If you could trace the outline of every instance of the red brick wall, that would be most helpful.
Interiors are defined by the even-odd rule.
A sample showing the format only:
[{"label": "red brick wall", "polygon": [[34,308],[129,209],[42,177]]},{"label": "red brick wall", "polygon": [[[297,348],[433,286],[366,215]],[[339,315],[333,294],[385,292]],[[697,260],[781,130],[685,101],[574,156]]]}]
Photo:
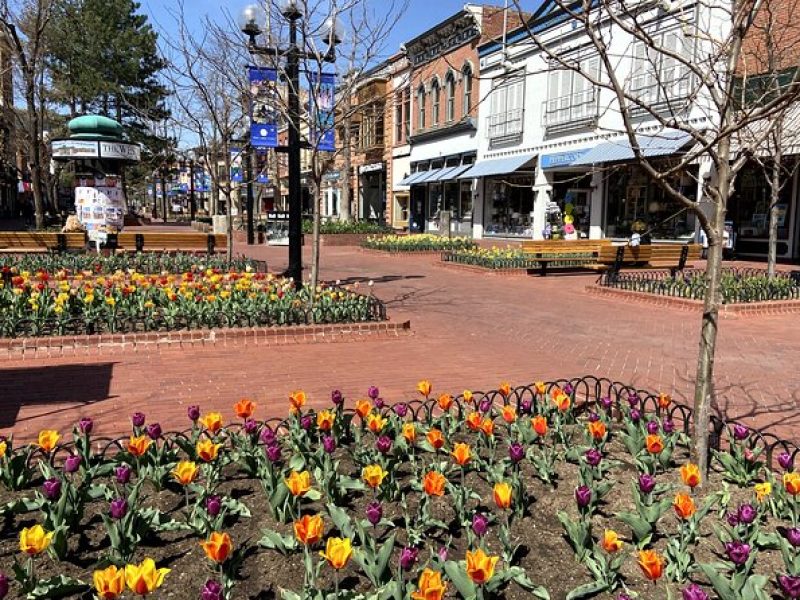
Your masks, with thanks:
[{"label": "red brick wall", "polygon": [[800,66],[800,0],[765,0],[749,31],[742,49],[742,55],[739,65],[739,73],[744,76],[750,76]]}]

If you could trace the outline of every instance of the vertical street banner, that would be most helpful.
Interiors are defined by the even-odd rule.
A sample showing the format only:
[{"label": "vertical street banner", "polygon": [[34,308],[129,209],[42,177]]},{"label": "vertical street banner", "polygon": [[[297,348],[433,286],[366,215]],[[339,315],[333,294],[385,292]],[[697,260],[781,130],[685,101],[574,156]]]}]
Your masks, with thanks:
[{"label": "vertical street banner", "polygon": [[267,152],[263,150],[256,151],[255,162],[256,182],[265,185],[269,183],[268,158]]},{"label": "vertical street banner", "polygon": [[241,183],[244,181],[244,177],[242,163],[241,148],[230,148],[230,181],[234,183]]},{"label": "vertical street banner", "polygon": [[309,76],[312,98],[311,107],[312,138],[311,142],[319,151],[335,151],[334,109],[336,88],[336,76],[332,74],[310,72]]},{"label": "vertical street banner", "polygon": [[250,140],[253,147],[262,148],[276,147],[278,143],[278,134],[279,96],[277,86],[277,70],[272,68],[248,67],[248,75],[251,98],[251,131]]}]

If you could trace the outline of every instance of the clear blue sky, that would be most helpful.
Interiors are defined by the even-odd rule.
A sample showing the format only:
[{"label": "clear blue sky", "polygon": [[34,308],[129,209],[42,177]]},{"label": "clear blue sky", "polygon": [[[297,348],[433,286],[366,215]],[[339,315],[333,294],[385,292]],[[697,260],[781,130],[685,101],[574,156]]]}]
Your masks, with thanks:
[{"label": "clear blue sky", "polygon": [[[387,42],[387,53],[390,54],[398,50],[402,43],[409,40],[462,9],[467,0],[410,0],[408,9],[392,30],[391,38]],[[242,8],[254,0],[185,0],[186,11],[199,19],[206,14],[212,15],[220,14],[226,10],[236,17]],[[168,11],[175,6],[175,0],[141,0],[142,10],[162,27],[168,26],[172,21]],[[387,0],[367,0],[376,10],[380,10]],[[504,0],[488,0],[486,4],[502,5]],[[533,4],[533,2],[526,2],[523,4]]]}]

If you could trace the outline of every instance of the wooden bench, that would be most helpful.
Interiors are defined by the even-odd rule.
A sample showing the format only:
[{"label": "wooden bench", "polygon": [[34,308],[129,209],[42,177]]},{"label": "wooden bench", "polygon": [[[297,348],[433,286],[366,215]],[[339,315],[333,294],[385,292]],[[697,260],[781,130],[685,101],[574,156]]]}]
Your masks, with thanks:
[{"label": "wooden bench", "polygon": [[585,265],[586,268],[603,271],[606,278],[615,278],[621,269],[669,269],[672,276],[686,268],[688,261],[700,258],[701,248],[698,244],[649,244],[632,247],[628,246],[611,246],[601,249],[594,263]]},{"label": "wooden bench", "polygon": [[584,261],[596,258],[602,248],[611,247],[611,240],[606,239],[594,240],[556,240],[522,241],[522,249],[525,254],[531,255],[531,258],[540,263],[540,275],[546,276],[549,263],[569,261]]},{"label": "wooden bench", "polygon": [[0,236],[0,251],[7,253],[32,253],[49,251],[54,252],[65,252],[71,250],[83,250],[86,246],[86,234],[82,232],[72,233],[25,231],[1,231]]},{"label": "wooden bench", "polygon": [[114,236],[110,235],[105,248],[136,252],[153,251],[204,251],[210,254],[217,252],[225,252],[227,245],[227,236],[223,234],[209,234],[195,231],[183,232],[128,232],[124,231]]}]

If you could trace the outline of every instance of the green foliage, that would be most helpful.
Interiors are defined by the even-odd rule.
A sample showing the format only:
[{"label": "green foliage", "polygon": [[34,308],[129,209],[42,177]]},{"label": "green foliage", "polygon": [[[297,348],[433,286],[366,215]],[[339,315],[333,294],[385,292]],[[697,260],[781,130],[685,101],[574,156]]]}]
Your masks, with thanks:
[{"label": "green foliage", "polygon": [[448,238],[430,234],[420,234],[416,235],[388,235],[377,237],[370,237],[362,244],[364,248],[392,252],[411,252],[444,251],[456,250],[474,247],[475,243],[469,238],[463,237]]},{"label": "green foliage", "polygon": [[[375,234],[392,233],[392,229],[384,225],[367,221],[327,221],[320,224],[320,232],[322,235],[341,234]],[[313,221],[309,220],[304,220],[302,224],[303,228],[303,233],[310,234],[313,232]]]}]

